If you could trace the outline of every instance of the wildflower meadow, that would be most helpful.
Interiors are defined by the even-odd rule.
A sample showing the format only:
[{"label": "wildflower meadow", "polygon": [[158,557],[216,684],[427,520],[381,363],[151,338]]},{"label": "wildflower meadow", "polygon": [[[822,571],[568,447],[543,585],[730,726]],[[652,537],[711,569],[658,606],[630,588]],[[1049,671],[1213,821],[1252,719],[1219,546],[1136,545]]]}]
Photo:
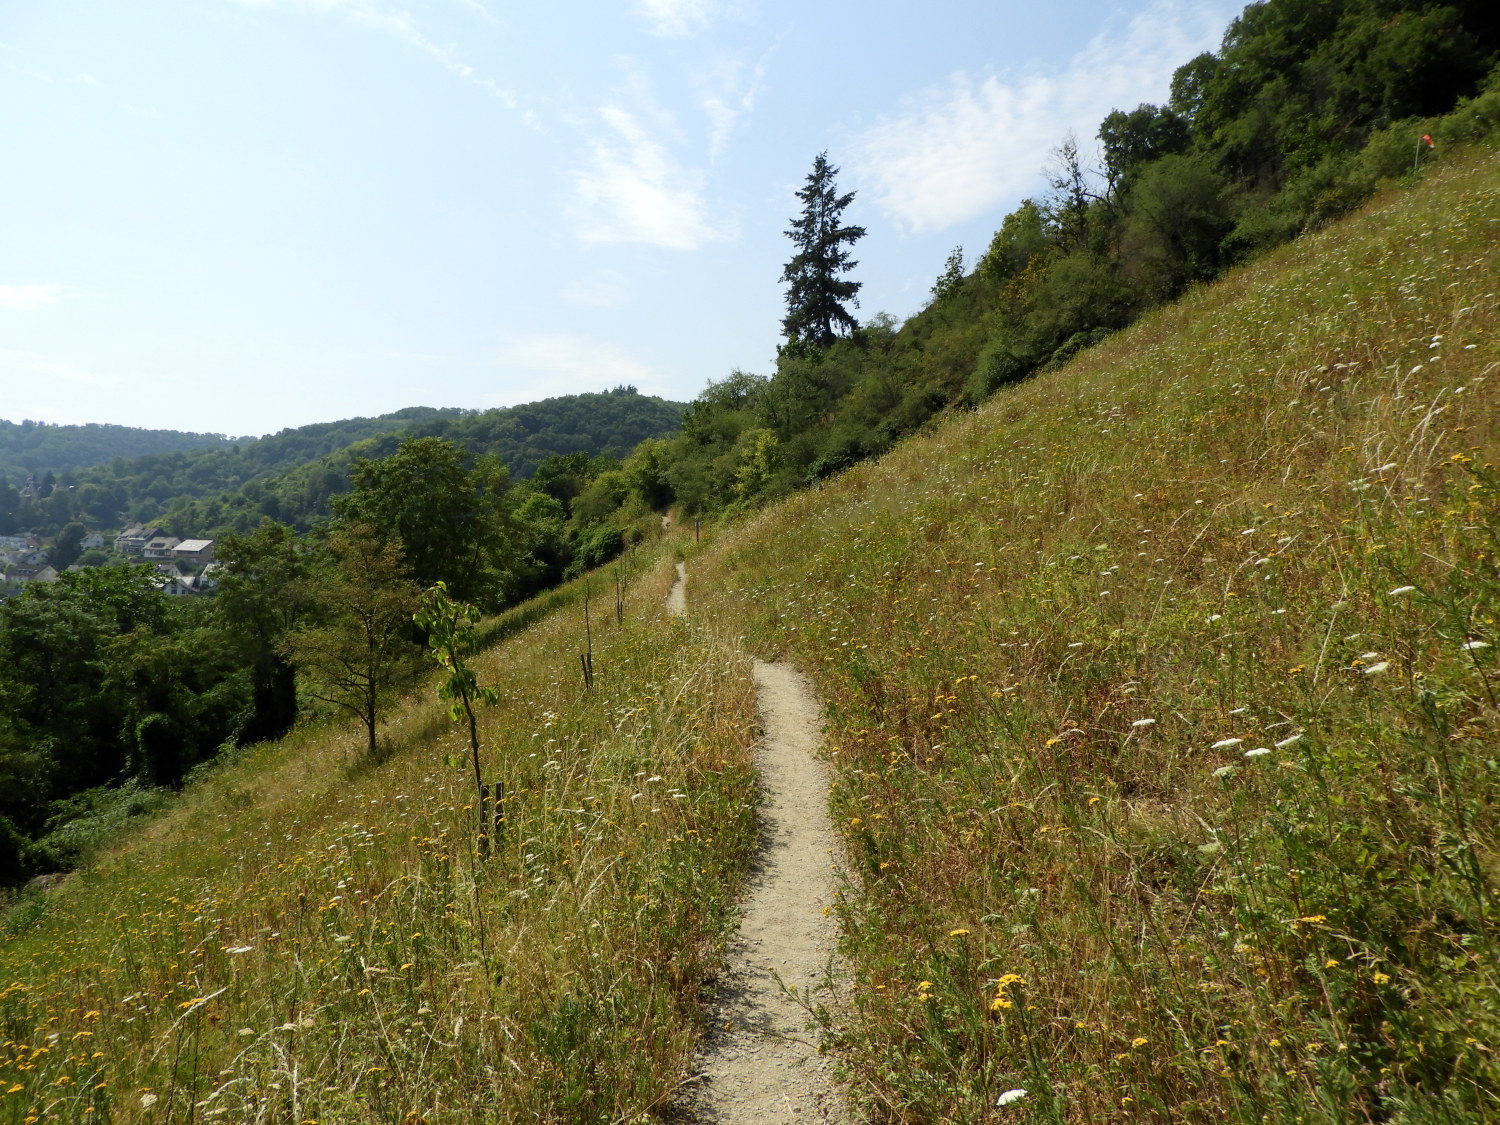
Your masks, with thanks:
[{"label": "wildflower meadow", "polygon": [[854,966],[848,1010],[822,1013],[871,1120],[911,1122],[1470,1122],[1500,1118],[1500,887],[1496,694],[1499,594],[1500,171],[1488,152],[1460,163],[1155,314],[1061,370],[999,392],[987,405],[728,532],[695,565],[713,615],[744,622],[755,649],[805,666],[826,698],[834,807],[846,841],[845,950]]},{"label": "wildflower meadow", "polygon": [[[809,1000],[809,1019],[844,1069],[855,1112],[872,1122],[1461,1123],[1500,1119],[1500,765],[1496,753],[1500,593],[1500,167],[1476,152],[1152,315],[1062,367],[1015,386],[813,489],[691,541],[668,538],[630,576],[623,613],[585,618],[580,584],[486,624],[472,672],[499,700],[477,710],[474,741],[427,686],[393,716],[372,756],[357,729],[328,718],[221,762],[60,886],[27,892],[0,913],[0,1122],[642,1122],[671,1119],[758,834],[750,656],[792,660],[823,694],[833,814],[842,832],[844,1000]],[[475,775],[505,786],[486,854],[475,847]],[[675,548],[694,576],[687,619],[664,613]]]}]

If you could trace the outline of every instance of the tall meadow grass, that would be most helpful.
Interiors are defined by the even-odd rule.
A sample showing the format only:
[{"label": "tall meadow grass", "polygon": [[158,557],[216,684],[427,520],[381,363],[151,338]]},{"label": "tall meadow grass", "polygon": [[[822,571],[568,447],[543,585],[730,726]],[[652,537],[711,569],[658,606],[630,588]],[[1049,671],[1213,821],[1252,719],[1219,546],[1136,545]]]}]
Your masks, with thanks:
[{"label": "tall meadow grass", "polygon": [[629,593],[625,623],[593,621],[595,684],[585,692],[577,664],[584,633],[579,598],[558,596],[556,610],[475,659],[482,683],[501,685],[503,702],[480,715],[486,774],[506,782],[503,835],[486,862],[475,858],[473,781],[466,772],[467,738],[426,690],[393,717],[381,763],[363,759],[357,730],[318,722],[215,773],[133,839],[52,893],[51,909],[0,947],[0,1122],[311,1122],[634,1121],[667,1104],[687,1073],[700,1022],[699,990],[713,973],[754,839],[756,791],[748,757],[754,714],[745,660],[728,643],[662,615],[671,562],[659,554]]},{"label": "tall meadow grass", "polygon": [[1468,1122],[1500,1119],[1500,769],[1496,741],[1500,517],[1500,169],[1486,152],[1150,316],[1065,369],[1001,391],[982,409],[727,532],[698,563],[694,583],[705,613],[743,622],[760,656],[790,655],[827,697],[835,809],[849,855],[844,941],[854,972],[851,1006],[835,1023],[857,1098],[877,1122]]}]

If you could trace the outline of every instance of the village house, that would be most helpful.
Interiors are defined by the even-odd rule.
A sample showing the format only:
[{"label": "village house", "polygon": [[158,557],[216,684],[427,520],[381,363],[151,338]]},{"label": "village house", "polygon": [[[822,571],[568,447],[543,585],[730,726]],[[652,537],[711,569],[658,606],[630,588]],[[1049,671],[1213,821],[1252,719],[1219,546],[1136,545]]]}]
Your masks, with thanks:
[{"label": "village house", "polygon": [[42,566],[49,552],[36,537],[8,536],[0,540],[0,567],[19,566]]},{"label": "village house", "polygon": [[171,554],[174,559],[187,562],[195,566],[205,566],[215,561],[214,556],[214,544],[212,540],[204,539],[187,539],[176,544],[172,549]]},{"label": "village house", "polygon": [[164,595],[171,597],[182,597],[194,592],[185,577],[174,575],[163,575],[156,580],[158,587]]},{"label": "village house", "polygon": [[58,581],[58,571],[49,564],[42,562],[33,564],[14,564],[6,567],[3,573],[3,579],[5,583],[18,586],[23,586],[32,582],[49,583]]},{"label": "village house", "polygon": [[145,558],[156,560],[166,560],[174,558],[173,551],[182,541],[176,537],[168,535],[159,535],[147,541],[143,548],[142,553]]},{"label": "village house", "polygon": [[149,541],[165,535],[165,529],[138,524],[133,524],[122,530],[115,538],[115,549],[117,553],[131,555],[142,555]]}]

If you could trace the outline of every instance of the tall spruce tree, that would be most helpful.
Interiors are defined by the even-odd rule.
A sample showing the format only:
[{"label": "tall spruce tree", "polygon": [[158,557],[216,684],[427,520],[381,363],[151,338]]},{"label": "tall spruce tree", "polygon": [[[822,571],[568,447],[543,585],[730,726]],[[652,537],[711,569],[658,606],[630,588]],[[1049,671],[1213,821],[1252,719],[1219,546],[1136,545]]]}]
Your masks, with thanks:
[{"label": "tall spruce tree", "polygon": [[839,169],[829,163],[826,152],[818,154],[804,188],[796,193],[804,207],[787,232],[798,251],[786,265],[781,279],[787,284],[787,312],[782,324],[788,348],[803,346],[827,348],[838,336],[852,334],[859,325],[846,306],[857,305],[856,295],[862,284],[841,277],[858,264],[850,258],[849,247],[866,233],[863,227],[841,225],[842,213],[856,195],[853,191],[839,196],[834,182]]}]

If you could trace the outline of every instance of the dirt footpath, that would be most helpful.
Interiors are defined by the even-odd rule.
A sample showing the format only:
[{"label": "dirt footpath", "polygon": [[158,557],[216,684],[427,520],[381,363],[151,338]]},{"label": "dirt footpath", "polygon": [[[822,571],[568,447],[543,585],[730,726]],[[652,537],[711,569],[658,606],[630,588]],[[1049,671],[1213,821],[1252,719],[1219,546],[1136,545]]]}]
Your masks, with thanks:
[{"label": "dirt footpath", "polygon": [[676,579],[668,594],[666,602],[666,608],[669,613],[675,616],[681,616],[686,614],[686,585],[687,577],[685,564],[679,560],[676,564]]},{"label": "dirt footpath", "polygon": [[713,1033],[706,1043],[691,1107],[699,1120],[727,1125],[777,1125],[794,1122],[848,1123],[844,1098],[833,1077],[831,1060],[818,1052],[815,1034],[807,1030],[808,1012],[786,992],[827,1005],[833,997],[823,988],[837,949],[837,923],[831,911],[837,886],[833,869],[835,838],[826,812],[828,783],[823,765],[813,756],[820,738],[821,712],[805,680],[789,665],[757,662],[754,669],[763,732],[756,763],[765,796],[761,844],[756,856],[739,935],[731,945],[729,969]]}]

